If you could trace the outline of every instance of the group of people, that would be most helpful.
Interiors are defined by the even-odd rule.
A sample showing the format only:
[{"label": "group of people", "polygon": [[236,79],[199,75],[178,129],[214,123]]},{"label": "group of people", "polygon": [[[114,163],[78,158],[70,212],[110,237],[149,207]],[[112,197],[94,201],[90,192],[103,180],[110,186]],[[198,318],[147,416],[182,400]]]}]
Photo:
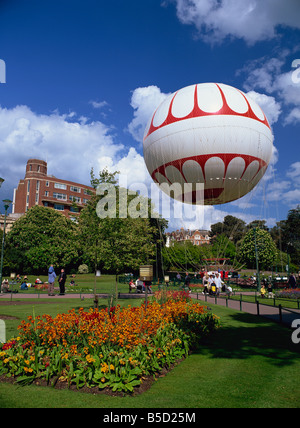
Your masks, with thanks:
[{"label": "group of people", "polygon": [[139,279],[141,278],[138,278],[135,282],[131,279],[129,283],[129,293],[131,293],[131,291],[135,291],[138,293],[142,293],[146,291],[146,286],[147,288],[147,292],[151,294],[152,293],[151,282],[147,281],[144,282]]},{"label": "group of people", "polygon": [[232,290],[233,289],[229,286],[223,281],[219,272],[215,272],[217,273],[206,273],[203,277],[203,286],[204,288],[202,293],[204,294],[215,295],[219,295],[221,291],[225,291],[229,294],[231,294]]},{"label": "group of people", "polygon": [[[48,296],[54,296],[54,284],[57,276],[55,272],[53,264],[52,263],[48,269]],[[58,282],[60,291],[59,295],[65,295],[65,285],[67,276],[64,269],[61,269],[60,273],[58,276]],[[16,280],[17,283],[21,283],[20,288],[22,290],[27,290],[30,285],[31,288],[34,284],[29,283],[26,274],[23,278],[19,275],[17,275]],[[9,281],[6,279],[4,279],[1,285],[2,293],[8,293],[12,291],[9,288]],[[43,283],[39,277],[35,280],[34,287]],[[73,278],[69,285],[75,285]]]},{"label": "group of people", "polygon": [[[54,269],[53,264],[51,264],[48,270],[48,295],[50,296],[54,296],[54,285],[56,277],[57,276]],[[60,291],[59,295],[63,295],[65,294],[65,290],[66,274],[64,269],[61,269],[61,271],[58,277],[58,280]]]},{"label": "group of people", "polygon": [[273,298],[274,296],[273,291],[272,284],[270,283],[266,285],[263,283],[260,290],[261,296],[263,298],[267,297],[269,298]]}]

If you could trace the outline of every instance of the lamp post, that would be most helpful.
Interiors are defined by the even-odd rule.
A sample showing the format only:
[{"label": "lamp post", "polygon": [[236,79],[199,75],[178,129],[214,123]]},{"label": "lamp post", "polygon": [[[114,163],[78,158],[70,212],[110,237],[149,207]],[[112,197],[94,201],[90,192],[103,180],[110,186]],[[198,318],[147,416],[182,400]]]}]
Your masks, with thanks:
[{"label": "lamp post", "polygon": [[0,267],[0,284],[1,290],[0,292],[2,292],[2,277],[3,263],[4,251],[5,237],[6,219],[7,215],[7,211],[12,201],[11,201],[7,199],[3,200],[5,210],[4,219],[3,235],[2,240],[1,260]]}]

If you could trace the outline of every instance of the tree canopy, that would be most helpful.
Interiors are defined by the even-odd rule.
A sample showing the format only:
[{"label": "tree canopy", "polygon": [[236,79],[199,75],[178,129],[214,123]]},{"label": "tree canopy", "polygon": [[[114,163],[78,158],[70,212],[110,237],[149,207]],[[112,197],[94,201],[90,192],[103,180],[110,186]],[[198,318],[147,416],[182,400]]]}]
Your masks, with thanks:
[{"label": "tree canopy", "polygon": [[219,222],[212,225],[211,226],[210,236],[213,238],[221,234],[225,236],[229,239],[236,244],[244,236],[246,225],[246,223],[242,220],[238,218],[231,215],[224,216],[223,222]]},{"label": "tree canopy", "polygon": [[256,249],[257,251],[257,255],[260,268],[272,268],[277,256],[277,250],[274,242],[270,234],[266,230],[258,228],[253,228],[248,231],[243,240],[241,247],[239,251],[239,256],[240,260],[246,263],[248,267],[255,267],[256,263]]},{"label": "tree canopy", "polygon": [[16,270],[29,273],[40,272],[41,270],[47,272],[48,267],[51,263],[58,267],[67,268],[72,265],[79,256],[80,249],[78,239],[78,232],[76,224],[57,211],[47,207],[35,206],[29,210],[26,214],[16,221],[12,229],[7,235],[6,241],[9,258],[14,266]]},{"label": "tree canopy", "polygon": [[79,220],[79,227],[81,239],[84,247],[84,255],[93,263],[95,268],[102,268],[112,272],[119,273],[125,270],[137,270],[140,265],[154,262],[156,241],[159,239],[158,226],[164,231],[167,222],[160,218],[153,222],[150,214],[151,202],[148,198],[144,198],[135,192],[130,192],[126,189],[119,187],[115,178],[116,173],[109,173],[105,168],[99,175],[98,179],[91,170],[91,182],[95,185],[105,185],[97,188],[97,192],[82,211]]}]

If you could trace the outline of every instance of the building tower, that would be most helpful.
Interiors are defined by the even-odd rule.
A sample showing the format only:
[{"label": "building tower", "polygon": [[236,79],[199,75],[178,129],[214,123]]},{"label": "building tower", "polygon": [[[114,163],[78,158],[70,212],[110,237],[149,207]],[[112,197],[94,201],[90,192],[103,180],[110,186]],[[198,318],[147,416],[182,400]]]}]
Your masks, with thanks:
[{"label": "building tower", "polygon": [[17,189],[14,190],[13,213],[26,213],[32,207],[36,205],[43,206],[56,209],[71,218],[75,218],[76,216],[87,202],[95,191],[92,187],[57,178],[52,175],[48,175],[47,170],[47,162],[37,159],[28,159],[26,167],[26,171],[24,179],[20,180]]}]

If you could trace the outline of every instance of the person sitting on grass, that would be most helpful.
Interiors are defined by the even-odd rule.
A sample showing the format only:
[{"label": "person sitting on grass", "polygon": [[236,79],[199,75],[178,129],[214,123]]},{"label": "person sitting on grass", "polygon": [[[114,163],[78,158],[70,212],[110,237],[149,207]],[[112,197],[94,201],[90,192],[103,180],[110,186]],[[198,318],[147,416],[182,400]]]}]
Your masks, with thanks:
[{"label": "person sitting on grass", "polygon": [[26,280],[23,280],[23,281],[20,287],[21,290],[27,290],[28,288]]}]

